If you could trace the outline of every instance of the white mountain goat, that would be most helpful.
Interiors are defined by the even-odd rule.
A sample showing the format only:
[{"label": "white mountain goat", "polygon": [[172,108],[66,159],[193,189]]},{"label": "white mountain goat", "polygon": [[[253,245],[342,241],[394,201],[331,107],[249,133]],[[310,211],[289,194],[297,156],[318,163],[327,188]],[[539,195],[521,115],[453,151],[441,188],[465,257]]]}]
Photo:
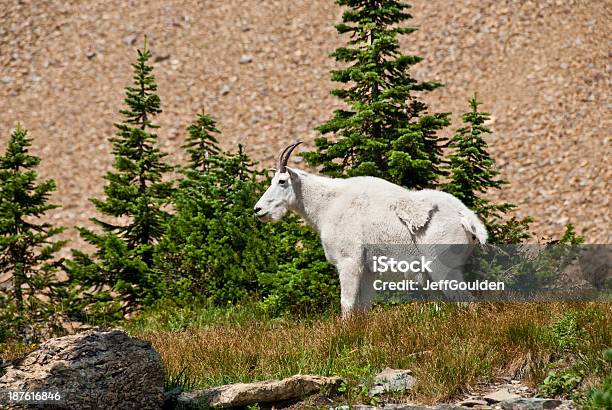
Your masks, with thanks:
[{"label": "white mountain goat", "polygon": [[[373,177],[331,178],[315,175],[286,166],[290,154],[301,141],[287,146],[279,156],[278,165],[270,186],[255,205],[254,212],[259,219],[265,221],[279,221],[288,210],[294,211],[318,232],[328,261],[337,268],[341,287],[341,306],[344,317],[357,309],[365,309],[371,304],[373,290],[364,273],[361,247],[365,244],[412,244],[425,247],[437,244],[468,244],[485,243],[487,239],[486,229],[477,216],[455,197],[447,193],[433,190],[411,191],[382,179]],[[435,269],[431,275],[433,280],[449,279],[448,273],[443,277],[436,277]],[[469,294],[462,294],[462,299],[470,298]],[[461,280],[462,276],[454,278]]]}]

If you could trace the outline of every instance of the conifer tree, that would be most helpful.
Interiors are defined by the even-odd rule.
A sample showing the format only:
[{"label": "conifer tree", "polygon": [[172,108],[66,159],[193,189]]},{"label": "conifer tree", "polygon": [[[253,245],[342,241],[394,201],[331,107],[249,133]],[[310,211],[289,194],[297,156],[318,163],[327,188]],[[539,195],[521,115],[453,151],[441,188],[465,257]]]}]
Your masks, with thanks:
[{"label": "conifer tree", "polygon": [[[439,176],[445,173],[441,166],[443,139],[436,135],[437,131],[449,124],[448,113],[427,114],[427,104],[417,99],[416,93],[434,90],[442,85],[436,81],[419,82],[410,76],[410,68],[421,61],[422,57],[402,54],[397,36],[411,34],[416,29],[400,25],[412,17],[407,11],[410,5],[394,0],[337,0],[338,5],[347,6],[341,23],[336,25],[337,33],[350,35],[348,46],[337,48],[331,56],[348,67],[332,72],[332,80],[347,85],[332,91],[332,95],[339,97],[348,105],[348,109],[339,109],[329,121],[317,128],[324,135],[315,141],[317,151],[302,154],[310,165],[322,165],[322,173],[335,176],[371,175],[381,177],[406,187],[419,188],[434,186]],[[333,132],[335,139],[324,136]]]},{"label": "conifer tree", "polygon": [[[91,309],[99,313],[104,312],[111,314],[120,305],[124,313],[131,310],[140,303],[150,301],[156,298],[158,274],[154,265],[154,255],[155,245],[164,234],[169,216],[166,207],[171,201],[173,184],[162,179],[173,168],[162,160],[166,155],[157,148],[157,136],[153,131],[159,127],[152,122],[153,117],[161,113],[160,100],[156,93],[157,87],[149,61],[151,54],[147,47],[145,38],[144,48],[138,51],[137,61],[134,65],[133,85],[127,87],[125,101],[127,108],[120,111],[124,118],[123,122],[115,124],[117,131],[114,137],[109,139],[113,146],[114,170],[106,173],[105,199],[91,199],[99,212],[108,217],[115,218],[108,221],[92,218],[93,222],[101,228],[101,234],[79,227],[80,234],[98,249],[93,257],[74,250],[74,260],[68,267],[75,282],[80,284],[83,289],[94,288],[90,302],[95,302]],[[111,292],[120,294],[120,300],[113,298]],[[126,223],[117,223],[117,218],[128,219]]]},{"label": "conifer tree", "polygon": [[205,113],[201,113],[198,117],[196,121],[187,128],[188,133],[186,141],[183,147],[189,155],[190,159],[186,169],[190,169],[202,172],[207,172],[211,167],[211,163],[221,152],[218,140],[214,134],[221,134],[216,125],[215,120]]},{"label": "conifer tree", "polygon": [[238,144],[238,150],[235,154],[228,156],[228,162],[226,167],[226,171],[228,174],[233,176],[233,179],[244,182],[249,181],[262,174],[262,172],[257,171],[253,168],[257,163],[251,159],[249,155],[246,154],[244,146],[242,144]]},{"label": "conifer tree", "polygon": [[41,332],[53,327],[56,322],[55,290],[63,285],[57,280],[56,271],[62,261],[55,254],[67,242],[52,239],[56,235],[61,233],[63,229],[38,220],[48,211],[59,207],[49,203],[49,196],[56,188],[53,180],[37,182],[38,176],[35,169],[40,162],[39,158],[28,153],[31,142],[26,131],[18,125],[11,135],[6,153],[0,157],[0,277],[11,282],[9,287],[4,283],[0,283],[0,304],[2,308],[0,315],[0,342],[14,330],[21,339],[37,338]]},{"label": "conifer tree", "polygon": [[517,207],[508,203],[494,204],[483,196],[491,189],[500,189],[509,182],[498,178],[500,173],[495,167],[495,162],[487,150],[488,146],[482,135],[492,133],[485,123],[490,119],[490,114],[486,112],[481,112],[478,108],[480,104],[475,95],[469,100],[470,110],[462,115],[463,125],[450,140],[449,147],[452,151],[448,158],[450,171],[449,181],[444,185],[444,190],[454,195],[475,212],[483,221],[487,227],[491,242],[498,243],[518,243],[529,237],[529,228],[530,218],[518,219],[514,216],[505,222],[504,215]]}]

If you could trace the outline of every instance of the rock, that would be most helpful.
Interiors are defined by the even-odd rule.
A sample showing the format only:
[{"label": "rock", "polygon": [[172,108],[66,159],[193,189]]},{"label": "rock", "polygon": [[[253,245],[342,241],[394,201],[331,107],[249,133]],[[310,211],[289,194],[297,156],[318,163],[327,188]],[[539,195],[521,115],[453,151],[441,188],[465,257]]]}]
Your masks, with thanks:
[{"label": "rock", "polygon": [[240,58],[239,63],[242,64],[247,64],[251,62],[252,62],[253,58],[251,55],[242,55]]},{"label": "rock", "polygon": [[196,409],[208,406],[219,408],[242,407],[258,403],[272,403],[303,398],[318,392],[323,388],[337,389],[343,381],[339,377],[326,377],[311,375],[296,375],[282,380],[273,380],[251,383],[240,383],[220,386],[207,389],[200,389],[180,394],[177,400],[177,409]]},{"label": "rock", "polygon": [[[161,409],[164,402],[164,370],[159,354],[146,342],[132,338],[124,332],[119,330],[104,331],[94,329],[75,335],[51,339],[41,344],[37,349],[6,367],[6,373],[0,377],[0,390],[49,392],[58,391],[62,395],[58,408],[77,409],[115,408],[120,409]],[[28,408],[23,405],[13,405],[6,408]]]},{"label": "rock", "polygon": [[467,398],[457,403],[457,405],[471,408],[474,407],[478,406],[478,408],[482,408],[483,406],[487,406],[487,401],[481,399],[473,398]]},{"label": "rock", "polygon": [[488,394],[483,397],[487,402],[492,403],[496,403],[514,399],[522,397],[519,394],[511,393],[507,388],[503,388]]},{"label": "rock", "polygon": [[[555,409],[560,407],[561,405],[566,404],[563,400],[543,398],[515,398],[517,399],[506,400],[501,402],[500,405],[503,410],[536,410]],[[572,401],[564,401],[570,403]]]},{"label": "rock", "polygon": [[8,76],[3,76],[0,80],[1,81],[5,84],[9,84],[14,81],[14,77]]},{"label": "rock", "polygon": [[123,38],[124,45],[125,44],[128,46],[132,46],[135,44],[136,40],[137,39],[135,35],[128,35]]},{"label": "rock", "polygon": [[170,54],[168,53],[162,53],[157,55],[156,55],[153,60],[155,62],[162,62],[167,60],[170,58]]},{"label": "rock", "polygon": [[400,392],[411,389],[416,381],[412,375],[410,370],[402,370],[387,368],[375,376],[374,381],[374,386],[370,389],[369,394],[370,396],[374,396],[389,392]]},{"label": "rock", "polygon": [[229,94],[231,90],[231,86],[226,84],[226,85],[223,86],[220,91],[221,95],[225,95]]}]

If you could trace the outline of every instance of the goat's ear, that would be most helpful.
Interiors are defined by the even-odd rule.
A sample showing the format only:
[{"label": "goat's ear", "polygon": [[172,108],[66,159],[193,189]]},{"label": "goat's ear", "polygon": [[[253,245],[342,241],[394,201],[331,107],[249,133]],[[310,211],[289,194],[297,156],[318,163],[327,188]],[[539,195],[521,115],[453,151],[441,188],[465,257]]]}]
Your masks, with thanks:
[{"label": "goat's ear", "polygon": [[295,189],[299,189],[299,187],[301,184],[300,178],[298,172],[295,171],[295,170],[288,168],[287,167],[287,171],[289,175],[292,185]]},{"label": "goat's ear", "polygon": [[297,178],[297,173],[292,169],[287,167],[286,169],[291,179],[294,180]]},{"label": "goat's ear", "polygon": [[434,212],[437,211],[437,206],[428,202],[420,200],[412,200],[404,199],[397,202],[394,207],[394,211],[403,224],[407,227],[411,234],[414,234],[426,226]]}]

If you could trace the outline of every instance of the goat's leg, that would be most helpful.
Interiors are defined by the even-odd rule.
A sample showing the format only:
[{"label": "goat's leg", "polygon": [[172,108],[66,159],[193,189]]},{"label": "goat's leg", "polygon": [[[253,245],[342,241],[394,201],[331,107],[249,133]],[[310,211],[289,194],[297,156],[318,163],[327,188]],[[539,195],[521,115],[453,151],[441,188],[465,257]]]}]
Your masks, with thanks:
[{"label": "goat's leg", "polygon": [[347,258],[338,263],[337,268],[339,275],[341,291],[341,305],[343,318],[347,318],[353,313],[358,310],[364,310],[369,306],[368,293],[363,290],[363,276],[359,258],[349,259]]},{"label": "goat's leg", "polygon": [[[435,281],[445,281],[443,280],[455,281],[459,283],[464,281],[463,270],[461,266],[449,266],[436,259],[433,262],[431,266],[432,268],[431,279]],[[456,290],[444,289],[442,292],[448,301],[461,302],[469,302],[475,300],[474,296],[467,290]]]}]

